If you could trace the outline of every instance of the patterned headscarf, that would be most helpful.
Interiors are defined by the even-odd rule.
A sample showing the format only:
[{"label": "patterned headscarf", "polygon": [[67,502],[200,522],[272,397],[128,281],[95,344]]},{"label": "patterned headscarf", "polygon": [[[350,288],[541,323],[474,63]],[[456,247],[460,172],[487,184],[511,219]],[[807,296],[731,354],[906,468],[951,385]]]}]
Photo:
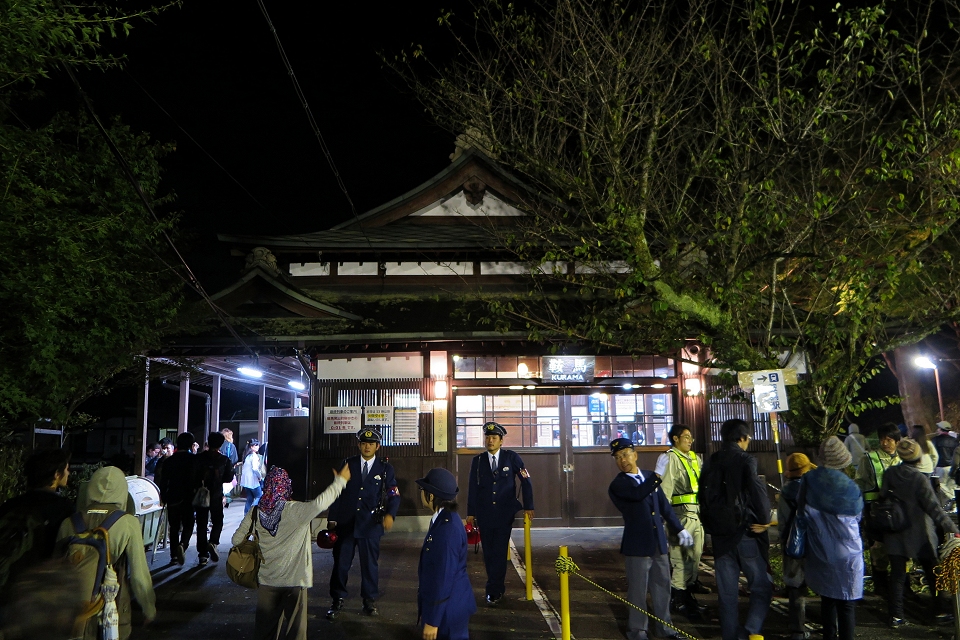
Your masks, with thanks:
[{"label": "patterned headscarf", "polygon": [[276,536],[283,509],[292,494],[292,483],[286,471],[278,466],[271,466],[264,483],[263,493],[258,505],[260,524],[272,536]]}]

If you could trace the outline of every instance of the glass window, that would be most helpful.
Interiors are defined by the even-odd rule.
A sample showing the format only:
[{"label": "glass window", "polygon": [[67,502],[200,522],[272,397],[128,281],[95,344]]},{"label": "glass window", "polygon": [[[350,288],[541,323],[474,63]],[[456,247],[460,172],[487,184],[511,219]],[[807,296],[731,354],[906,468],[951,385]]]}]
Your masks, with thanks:
[{"label": "glass window", "polygon": [[475,378],[476,362],[476,357],[454,357],[454,377],[461,379],[471,379]]},{"label": "glass window", "polygon": [[497,357],[477,357],[476,372],[476,378],[497,378]]},{"label": "glass window", "polygon": [[502,424],[507,431],[503,446],[509,448],[538,447],[558,447],[560,443],[558,404],[555,396],[541,396],[527,394],[497,395],[456,396],[457,447],[483,447],[482,424],[492,420]]},{"label": "glass window", "polygon": [[515,379],[519,377],[517,372],[518,364],[518,358],[515,356],[497,357],[497,378],[504,378]]},{"label": "glass window", "polygon": [[655,373],[654,360],[654,356],[640,356],[634,360],[634,372],[636,377],[654,377]]},{"label": "glass window", "polygon": [[633,377],[633,359],[629,356],[612,356],[612,377]]},{"label": "glass window", "polygon": [[611,360],[610,356],[597,356],[595,360],[595,377],[599,378],[612,377]]},{"label": "glass window", "polygon": [[676,372],[675,361],[670,358],[666,358],[662,356],[654,356],[654,363],[655,369],[654,373],[655,377],[667,378],[676,376]]}]

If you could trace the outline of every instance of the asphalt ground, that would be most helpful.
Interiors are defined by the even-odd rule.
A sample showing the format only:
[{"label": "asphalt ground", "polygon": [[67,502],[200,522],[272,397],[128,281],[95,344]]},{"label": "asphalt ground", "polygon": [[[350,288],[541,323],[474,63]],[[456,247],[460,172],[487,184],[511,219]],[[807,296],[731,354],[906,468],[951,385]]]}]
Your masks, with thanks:
[{"label": "asphalt ground", "polygon": [[[469,552],[468,567],[479,608],[471,620],[470,636],[478,640],[508,638],[528,640],[559,638],[560,591],[555,565],[560,545],[566,545],[579,573],[615,594],[626,595],[626,581],[622,557],[619,553],[620,527],[533,529],[531,537],[532,566],[536,587],[533,601],[527,601],[522,576],[523,528],[514,529],[514,565],[520,564],[520,571],[507,569],[507,594],[497,607],[488,607],[482,602],[485,577],[481,553]],[[253,637],[256,591],[239,587],[228,580],[223,566],[230,546],[227,541],[219,547],[221,562],[198,567],[195,547],[191,544],[183,567],[171,563],[168,550],[158,550],[152,566],[158,607],[157,620],[151,625],[135,629],[134,638],[220,639],[243,640]],[[417,568],[423,532],[390,532],[381,540],[379,617],[363,616],[358,591],[360,577],[358,560],[352,568],[348,586],[353,592],[340,616],[332,623],[324,617],[330,602],[327,585],[332,565],[332,552],[313,547],[314,583],[309,599],[309,637],[326,640],[353,639],[419,639],[416,623]],[[570,576],[571,635],[578,640],[624,638],[628,606],[576,576]],[[935,626],[928,593],[906,599],[906,613],[911,625],[895,630],[888,629],[885,601],[870,592],[857,606],[857,637],[887,640],[953,637],[953,625]],[[697,596],[708,609],[704,620],[693,622],[675,615],[674,624],[696,638],[719,638],[716,594]],[[763,633],[767,638],[787,639],[786,598],[777,592]],[[236,504],[226,512],[223,540],[228,541],[242,518],[242,504]],[[819,599],[808,598],[807,618],[812,624],[819,621]],[[709,587],[716,586],[709,568],[713,560],[706,556],[701,579]],[[820,637],[817,624],[809,625],[814,640]],[[742,612],[747,598],[741,599]]]}]

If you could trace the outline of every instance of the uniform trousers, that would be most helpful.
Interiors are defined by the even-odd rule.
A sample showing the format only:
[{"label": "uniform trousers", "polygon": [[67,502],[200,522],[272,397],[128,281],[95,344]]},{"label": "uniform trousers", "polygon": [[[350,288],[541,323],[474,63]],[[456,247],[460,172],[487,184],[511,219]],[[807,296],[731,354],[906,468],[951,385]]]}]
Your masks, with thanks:
[{"label": "uniform trousers", "polygon": [[194,507],[191,502],[186,500],[179,503],[167,505],[167,515],[169,526],[169,537],[172,545],[179,544],[185,551],[188,547],[192,535],[195,519]]},{"label": "uniform trousers", "polygon": [[344,598],[348,597],[347,584],[349,573],[355,554],[359,551],[361,575],[361,596],[364,601],[374,601],[379,598],[378,579],[378,564],[380,548],[380,536],[374,536],[362,538],[354,538],[353,531],[344,534],[338,526],[337,530],[338,538],[333,548],[334,566],[331,573],[330,584],[330,596],[334,599]]},{"label": "uniform trousers", "polygon": [[507,567],[507,550],[509,546],[513,522],[505,524],[495,525],[486,525],[479,521],[484,562],[487,575],[485,594],[493,598],[500,598],[505,593],[505,579]]},{"label": "uniform trousers", "polygon": [[[199,557],[209,557],[209,547],[219,545],[223,526],[224,516],[222,497],[211,495],[211,503],[209,508],[196,507],[197,547]],[[213,525],[209,535],[209,541],[207,534],[207,526],[208,518]]]},{"label": "uniform trousers", "polygon": [[676,536],[671,536],[671,543],[669,555],[672,572],[671,587],[678,590],[684,590],[689,588],[697,581],[699,564],[702,555],[704,542],[704,532],[697,512],[674,509],[683,527],[693,538],[694,544],[685,548],[680,545]]},{"label": "uniform trousers", "polygon": [[304,587],[274,587],[261,584],[257,590],[258,596],[255,623],[255,640],[307,640],[308,589]]},{"label": "uniform trousers", "polygon": [[[647,610],[647,594],[649,591],[653,615],[669,623],[671,622],[669,609],[670,595],[670,567],[667,554],[652,556],[625,556],[626,570],[628,585],[627,599],[635,605]],[[628,617],[627,640],[645,640],[648,636],[649,617],[631,606]],[[675,632],[656,621],[655,625],[656,635],[661,637],[672,636]]]}]

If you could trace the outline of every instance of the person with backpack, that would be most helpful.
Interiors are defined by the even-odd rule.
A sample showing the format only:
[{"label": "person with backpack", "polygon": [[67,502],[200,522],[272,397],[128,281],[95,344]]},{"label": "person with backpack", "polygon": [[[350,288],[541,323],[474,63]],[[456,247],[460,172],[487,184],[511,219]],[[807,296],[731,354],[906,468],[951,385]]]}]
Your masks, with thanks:
[{"label": "person with backpack", "polygon": [[[223,526],[224,515],[223,484],[233,481],[233,467],[229,459],[218,450],[225,440],[221,433],[213,432],[208,437],[208,448],[197,455],[198,484],[208,491],[208,506],[195,505],[197,536],[198,564],[205,567],[211,557],[215,562],[219,561],[218,547]],[[207,519],[213,524],[208,539],[207,535]]]},{"label": "person with backpack", "polygon": [[810,589],[821,597],[821,617],[824,640],[854,640],[856,623],[855,614],[856,601],[863,597],[864,560],[859,524],[863,508],[862,495],[858,486],[844,471],[852,462],[852,455],[837,436],[831,436],[822,442],[819,452],[822,466],[804,475],[801,489],[804,515],[807,525],[805,564],[806,582]]},{"label": "person with backpack", "polygon": [[[805,568],[804,559],[783,555],[783,580],[788,594],[788,621],[790,636],[789,640],[809,640],[810,634],[805,628],[806,619],[806,598],[807,586],[805,580]],[[779,495],[777,514],[779,540],[786,541],[794,517],[797,510],[801,478],[808,472],[816,467],[804,453],[792,453],[786,459],[784,475],[786,479]]]},{"label": "person with backpack", "polygon": [[[880,489],[886,470],[901,463],[896,453],[897,444],[901,438],[901,433],[898,427],[891,423],[880,425],[877,431],[879,447],[876,451],[871,451],[865,456],[857,470],[854,479],[864,495],[864,510],[862,522],[868,522],[872,505],[880,497]],[[874,531],[867,526],[862,526],[862,535],[864,539],[864,547],[870,550],[871,573],[876,593],[883,593],[888,589],[889,559],[883,543],[883,533]]]},{"label": "person with backpack", "polygon": [[[655,625],[660,638],[679,638],[675,631],[664,625],[670,623],[670,564],[665,524],[677,538],[681,546],[689,547],[694,544],[693,536],[685,530],[661,488],[661,478],[651,470],[640,470],[637,465],[637,455],[631,440],[627,438],[617,438],[610,445],[611,453],[620,471],[608,487],[608,496],[623,516],[624,526],[620,550],[625,559],[629,602],[645,610],[649,592],[654,617],[661,619]],[[648,636],[649,616],[631,606],[628,613],[627,640],[646,640]]]},{"label": "person with backpack", "polygon": [[852,458],[852,464],[858,468],[869,450],[869,446],[864,435],[859,433],[859,426],[852,422],[848,427],[848,434],[844,440],[843,443],[851,454]]},{"label": "person with backpack", "polygon": [[0,589],[5,590],[20,574],[53,556],[58,531],[62,522],[74,512],[73,502],[60,494],[60,489],[65,488],[70,474],[69,466],[70,451],[55,449],[35,452],[27,461],[24,469],[28,487],[26,492],[3,503],[0,507],[0,540],[13,540],[12,544],[6,544],[0,557]]},{"label": "person with backpack", "polygon": [[197,474],[197,456],[191,453],[191,447],[195,440],[194,436],[188,431],[177,435],[177,451],[172,455],[164,459],[157,465],[155,481],[160,491],[161,503],[166,505],[171,549],[171,560],[182,566],[185,562],[185,551],[189,546],[195,521],[195,514],[193,501],[200,484]]},{"label": "person with backpack", "polygon": [[[703,468],[698,496],[702,523],[706,532],[711,534],[714,554],[721,632],[723,640],[737,640],[748,635],[761,635],[772,597],[773,586],[768,571],[769,541],[766,529],[770,516],[770,505],[765,486],[757,474],[757,459],[745,452],[752,438],[750,425],[740,418],[724,421],[720,429],[722,448],[708,459]],[[739,577],[741,572],[745,574],[750,595],[746,621],[740,626],[738,609]]]},{"label": "person with backpack", "polygon": [[[63,522],[58,533],[58,546],[74,564],[85,592],[90,591],[91,605],[97,603],[103,612],[113,611],[112,622],[104,619],[112,617],[98,613],[87,618],[75,637],[81,637],[85,640],[98,640],[100,624],[116,625],[118,640],[125,640],[131,636],[131,597],[135,598],[143,611],[145,625],[156,617],[155,593],[146,557],[140,522],[136,517],[125,512],[128,499],[128,485],[122,471],[115,467],[103,467],[95,472],[81,492],[77,513]],[[98,553],[95,546],[82,543],[99,527],[106,528],[105,541],[104,553]],[[97,574],[98,561],[107,562],[107,552],[117,584],[111,587]],[[113,606],[108,606],[104,601],[115,597]]]},{"label": "person with backpack", "polygon": [[918,442],[905,438],[898,442],[896,450],[903,464],[889,468],[884,475],[880,494],[881,498],[898,500],[904,511],[907,528],[900,531],[889,531],[884,533],[883,542],[888,554],[891,568],[888,603],[890,628],[898,628],[908,623],[904,617],[903,598],[905,586],[907,560],[912,559],[923,567],[925,578],[934,594],[931,613],[941,622],[952,620],[953,616],[948,613],[949,599],[945,592],[936,592],[934,570],[938,562],[937,527],[948,533],[960,533],[953,521],[944,511],[933,491],[929,478],[919,467],[923,453]]}]

